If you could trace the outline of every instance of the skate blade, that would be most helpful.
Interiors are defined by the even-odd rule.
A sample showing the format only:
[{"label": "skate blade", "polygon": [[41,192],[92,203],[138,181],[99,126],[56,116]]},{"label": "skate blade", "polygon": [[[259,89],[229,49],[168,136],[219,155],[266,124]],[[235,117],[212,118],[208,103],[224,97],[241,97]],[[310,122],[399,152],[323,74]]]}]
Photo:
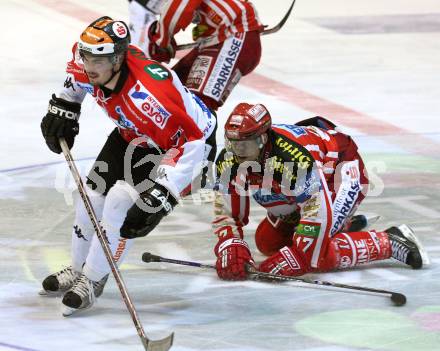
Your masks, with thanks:
[{"label": "skate blade", "polygon": [[87,310],[91,308],[93,304],[90,305],[86,307],[79,308],[77,309],[66,306],[63,306],[62,309],[62,313],[63,317],[68,317],[79,312],[81,312]]},{"label": "skate blade", "polygon": [[368,227],[375,223],[380,219],[383,217],[380,215],[365,215],[365,216],[367,219],[367,227]]},{"label": "skate blade", "polygon": [[64,293],[62,292],[57,292],[47,291],[43,289],[42,289],[38,292],[39,296],[52,297],[57,297],[62,295]]},{"label": "skate blade", "polygon": [[415,243],[419,250],[421,258],[422,258],[423,266],[429,266],[430,264],[430,260],[428,255],[426,251],[423,246],[414,233],[411,228],[404,224],[398,227],[403,234],[407,239],[412,241]]}]

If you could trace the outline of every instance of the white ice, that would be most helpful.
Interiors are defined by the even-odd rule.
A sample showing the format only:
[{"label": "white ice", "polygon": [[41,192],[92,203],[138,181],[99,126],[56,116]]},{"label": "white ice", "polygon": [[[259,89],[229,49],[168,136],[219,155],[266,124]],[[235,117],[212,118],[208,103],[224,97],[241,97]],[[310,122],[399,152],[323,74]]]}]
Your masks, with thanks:
[{"label": "white ice", "polygon": [[[219,144],[223,144],[222,125],[235,104],[244,101],[265,103],[277,123],[290,123],[319,114],[334,120],[345,131],[353,135],[370,169],[385,185],[378,195],[367,200],[360,210],[383,215],[377,226],[381,228],[405,222],[413,226],[431,256],[432,264],[427,270],[413,271],[395,262],[381,262],[355,270],[316,275],[320,279],[404,292],[408,298],[407,306],[396,308],[385,298],[302,287],[262,284],[255,282],[222,282],[213,271],[160,264],[143,264],[139,258],[144,250],[173,258],[212,263],[215,239],[210,232],[211,207],[186,204],[177,209],[156,231],[136,245],[121,270],[147,333],[154,339],[175,331],[175,350],[258,351],[437,350],[440,336],[439,230],[440,150],[440,4],[438,0],[369,0],[298,0],[291,16],[281,32],[263,37],[263,57],[255,73],[236,88],[219,114]],[[44,142],[39,125],[50,97],[63,84],[65,64],[70,57],[70,49],[82,29],[97,16],[105,14],[127,20],[127,0],[96,0],[87,3],[79,0],[1,0],[0,5],[1,30],[0,39],[0,182],[0,350],[50,351],[59,349],[96,351],[142,350],[141,344],[114,282],[110,281],[94,309],[69,319],[60,315],[60,299],[44,298],[37,295],[43,277],[69,263],[70,229],[73,218],[72,193],[75,187],[61,156],[50,152]],[[83,104],[80,132],[72,151],[82,172],[87,172],[113,126],[90,98]],[[269,27],[278,22],[289,5],[289,0],[253,0],[262,19]],[[370,23],[370,33],[344,35],[337,26],[356,27],[365,22]],[[253,249],[252,232],[264,215],[263,209],[253,208],[253,216],[246,235]],[[422,31],[413,21],[428,14],[430,31]],[[391,29],[402,15],[408,16],[396,31]],[[189,32],[178,35],[178,42],[188,42]],[[323,25],[333,19],[337,29]]]}]

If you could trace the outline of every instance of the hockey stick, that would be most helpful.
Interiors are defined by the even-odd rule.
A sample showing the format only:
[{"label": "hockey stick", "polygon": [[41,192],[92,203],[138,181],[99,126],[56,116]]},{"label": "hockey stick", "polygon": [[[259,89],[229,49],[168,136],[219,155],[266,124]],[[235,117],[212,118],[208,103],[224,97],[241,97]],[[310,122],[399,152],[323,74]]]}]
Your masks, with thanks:
[{"label": "hockey stick", "polygon": [[93,225],[107,260],[111,268],[114,277],[120,291],[123,299],[130,314],[139,336],[146,351],[166,351],[171,348],[173,341],[174,333],[172,333],[163,339],[157,340],[152,340],[147,337],[143,328],[132,301],[130,297],[118,267],[115,262],[105,234],[101,226],[100,225],[90,200],[86,192],[84,184],[81,178],[66,142],[64,138],[60,138],[59,141],[64,155],[77,186],[79,192],[91,221]]},{"label": "hockey stick", "polygon": [[[293,0],[289,8],[284,16],[278,24],[271,28],[266,29],[261,32],[260,35],[265,35],[274,33],[280,30],[284,25],[289,17],[291,13],[296,0]],[[206,39],[201,42],[196,42],[177,45],[176,50],[176,51],[193,48],[206,41],[208,41],[213,38],[211,37],[207,37]]]},{"label": "hockey stick", "polygon": [[[278,275],[269,273],[259,272],[251,267],[247,267],[248,276],[251,280],[260,281],[294,281],[319,286],[330,287],[354,291],[359,291],[374,295],[390,297],[391,301],[397,306],[403,306],[406,302],[406,298],[404,294],[389,291],[363,287],[330,282],[320,280],[296,277]],[[165,258],[146,252],[142,256],[142,260],[147,263],[152,262],[161,262],[205,268],[215,269],[215,266],[196,262],[186,261]]]}]

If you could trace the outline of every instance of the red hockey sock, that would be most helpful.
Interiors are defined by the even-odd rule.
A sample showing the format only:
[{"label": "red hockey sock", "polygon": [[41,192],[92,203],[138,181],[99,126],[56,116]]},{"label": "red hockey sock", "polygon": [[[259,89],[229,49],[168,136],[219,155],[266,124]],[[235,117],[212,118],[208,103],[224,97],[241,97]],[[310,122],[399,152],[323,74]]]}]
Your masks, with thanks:
[{"label": "red hockey sock", "polygon": [[387,233],[383,232],[370,231],[368,232],[362,232],[340,233],[336,234],[330,241],[326,254],[319,264],[319,271],[329,271],[337,268],[341,269],[355,266],[373,261],[386,259],[391,257],[391,248]]}]

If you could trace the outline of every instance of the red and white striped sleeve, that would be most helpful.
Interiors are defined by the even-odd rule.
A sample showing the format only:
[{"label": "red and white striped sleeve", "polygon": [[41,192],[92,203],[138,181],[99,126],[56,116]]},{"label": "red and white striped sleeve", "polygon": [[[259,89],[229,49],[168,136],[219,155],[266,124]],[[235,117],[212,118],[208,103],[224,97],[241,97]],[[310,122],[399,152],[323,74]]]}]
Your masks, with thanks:
[{"label": "red and white striped sleeve", "polygon": [[190,24],[193,18],[195,11],[199,7],[203,0],[172,0],[167,2],[162,10],[156,31],[153,37],[153,39],[158,46],[163,47],[169,46],[172,38],[176,33],[185,28]]},{"label": "red and white striped sleeve", "polygon": [[242,227],[248,224],[249,220],[250,201],[249,192],[245,189],[246,185],[241,182],[236,183],[237,176],[235,174],[233,159],[223,150],[220,154],[216,162],[217,176],[217,187],[214,205],[215,218],[212,223],[214,232],[219,238],[234,237],[243,238],[243,232]]}]

